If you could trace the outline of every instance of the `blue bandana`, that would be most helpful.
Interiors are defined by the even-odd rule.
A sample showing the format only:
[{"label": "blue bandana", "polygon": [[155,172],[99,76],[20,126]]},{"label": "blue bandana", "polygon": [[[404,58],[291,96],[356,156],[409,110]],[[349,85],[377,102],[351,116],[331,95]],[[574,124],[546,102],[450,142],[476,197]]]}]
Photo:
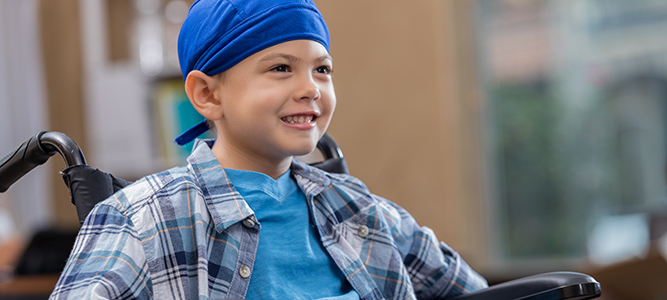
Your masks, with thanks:
[{"label": "blue bandana", "polygon": [[[329,33],[322,16],[313,2],[309,0],[197,0],[193,4],[182,26],[178,40],[179,59],[184,80],[192,70],[198,70],[210,76],[218,74],[230,68],[255,53],[272,46],[288,41],[301,39],[312,40],[320,43],[329,51]],[[209,129],[205,119],[176,138],[176,144],[185,145]]]}]

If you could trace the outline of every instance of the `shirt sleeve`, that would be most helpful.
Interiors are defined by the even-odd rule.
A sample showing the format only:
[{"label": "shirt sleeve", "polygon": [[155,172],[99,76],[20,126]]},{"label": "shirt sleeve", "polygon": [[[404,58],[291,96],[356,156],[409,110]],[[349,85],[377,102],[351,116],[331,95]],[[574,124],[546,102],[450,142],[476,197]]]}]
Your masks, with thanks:
[{"label": "shirt sleeve", "polygon": [[439,241],[431,228],[419,226],[413,217],[404,209],[394,203],[375,195],[389,220],[388,224],[393,225],[391,229],[395,242],[410,276],[413,287],[418,299],[444,299],[471,292],[488,287],[486,280],[476,272],[461,258],[459,254],[446,244]]},{"label": "shirt sleeve", "polygon": [[152,299],[151,282],[147,275],[147,268],[146,257],[140,240],[133,228],[131,220],[117,209],[108,205],[97,205],[90,213],[79,232],[66,266],[58,281],[50,299]]}]

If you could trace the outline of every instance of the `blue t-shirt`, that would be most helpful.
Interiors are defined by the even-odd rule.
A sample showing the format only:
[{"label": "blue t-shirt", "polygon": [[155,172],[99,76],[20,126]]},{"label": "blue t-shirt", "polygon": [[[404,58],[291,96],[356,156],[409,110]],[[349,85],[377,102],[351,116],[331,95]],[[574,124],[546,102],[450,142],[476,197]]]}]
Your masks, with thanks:
[{"label": "blue t-shirt", "polygon": [[248,171],[225,169],[228,177],[238,191],[255,213],[257,219],[261,226],[258,249],[246,298],[251,300],[268,299],[328,299],[345,300],[360,299],[336,264],[329,256],[321,241],[316,228],[311,222],[305,196],[291,176],[290,170],[276,180],[262,173]]}]

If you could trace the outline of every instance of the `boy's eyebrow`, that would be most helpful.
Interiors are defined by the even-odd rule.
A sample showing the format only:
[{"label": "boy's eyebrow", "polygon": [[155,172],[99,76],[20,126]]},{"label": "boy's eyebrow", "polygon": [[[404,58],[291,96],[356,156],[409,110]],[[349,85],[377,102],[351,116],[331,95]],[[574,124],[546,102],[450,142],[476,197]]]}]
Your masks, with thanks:
[{"label": "boy's eyebrow", "polygon": [[325,60],[333,61],[333,59],[330,55],[326,54],[327,55],[324,55],[317,59],[316,62],[321,62]]},{"label": "boy's eyebrow", "polygon": [[[291,63],[296,63],[302,60],[300,58],[293,55],[282,53],[274,53],[261,58],[260,61],[269,61],[281,59],[284,59]],[[321,62],[325,60],[329,60],[331,61],[333,60],[331,56],[327,54],[320,57],[315,60],[317,62]]]},{"label": "boy's eyebrow", "polygon": [[260,59],[260,61],[268,61],[275,60],[284,59],[292,63],[298,62],[300,59],[297,57],[289,54],[281,53],[274,53],[269,55],[268,55]]}]

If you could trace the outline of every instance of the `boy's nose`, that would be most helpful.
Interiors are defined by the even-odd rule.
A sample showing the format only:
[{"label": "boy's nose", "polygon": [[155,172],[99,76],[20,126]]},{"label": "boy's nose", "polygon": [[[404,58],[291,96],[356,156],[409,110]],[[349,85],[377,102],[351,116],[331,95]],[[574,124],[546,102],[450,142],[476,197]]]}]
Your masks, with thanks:
[{"label": "boy's nose", "polygon": [[307,101],[318,100],[321,96],[320,89],[312,76],[308,76],[307,78],[303,78],[301,81],[295,98],[299,100],[309,100]]}]

